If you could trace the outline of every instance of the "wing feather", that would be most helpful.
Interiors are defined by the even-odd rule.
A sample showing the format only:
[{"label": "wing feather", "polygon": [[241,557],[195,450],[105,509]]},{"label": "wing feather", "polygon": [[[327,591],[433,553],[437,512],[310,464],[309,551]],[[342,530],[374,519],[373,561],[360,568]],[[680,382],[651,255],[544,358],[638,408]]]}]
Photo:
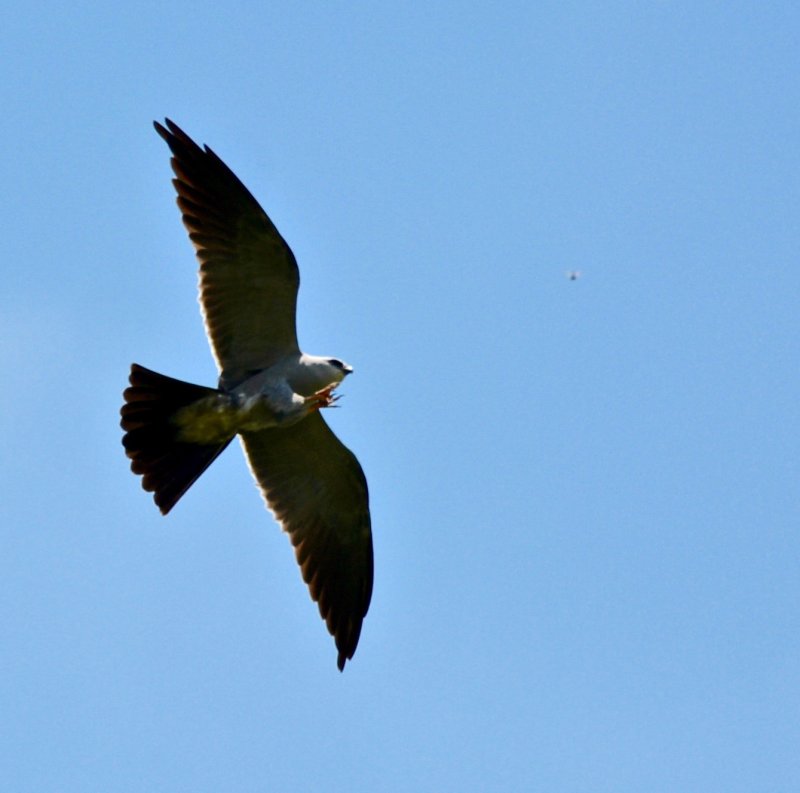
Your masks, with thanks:
[{"label": "wing feather", "polygon": [[224,381],[233,383],[293,352],[299,352],[296,334],[295,318],[299,273],[294,255],[258,202],[224,162],[208,146],[202,148],[168,118],[165,127],[155,121],[155,128],[171,149],[178,206],[200,263],[200,303],[211,347]]},{"label": "wing feather", "polygon": [[241,435],[248,462],[269,507],[290,537],[304,579],[337,646],[339,669],[354,655],[371,597],[373,580],[373,555],[367,483],[357,459],[338,439],[319,414],[315,414],[287,428],[271,429]]}]

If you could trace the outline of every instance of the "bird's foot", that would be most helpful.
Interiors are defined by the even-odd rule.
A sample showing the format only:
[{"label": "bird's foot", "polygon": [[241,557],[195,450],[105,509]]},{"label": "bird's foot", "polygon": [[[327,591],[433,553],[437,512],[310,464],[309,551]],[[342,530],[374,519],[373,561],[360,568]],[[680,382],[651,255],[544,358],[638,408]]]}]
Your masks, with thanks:
[{"label": "bird's foot", "polygon": [[334,394],[337,382],[329,385],[307,398],[311,410],[318,410],[323,408],[336,407],[334,403],[338,401],[340,395]]}]

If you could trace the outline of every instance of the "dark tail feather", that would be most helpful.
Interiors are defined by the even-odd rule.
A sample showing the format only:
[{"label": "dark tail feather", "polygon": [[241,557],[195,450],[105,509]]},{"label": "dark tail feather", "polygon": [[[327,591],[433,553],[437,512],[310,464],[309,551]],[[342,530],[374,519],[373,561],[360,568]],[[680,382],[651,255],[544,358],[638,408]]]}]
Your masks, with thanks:
[{"label": "dark tail feather", "polygon": [[145,490],[154,493],[154,500],[163,514],[167,514],[188,489],[229,443],[230,439],[218,444],[203,445],[178,440],[178,428],[171,419],[178,410],[216,392],[215,389],[191,384],[156,373],[137,364],[132,364],[130,376],[130,386],[123,393],[125,403],[121,409],[121,425],[125,432],[123,443],[134,473],[142,475],[142,485]]}]

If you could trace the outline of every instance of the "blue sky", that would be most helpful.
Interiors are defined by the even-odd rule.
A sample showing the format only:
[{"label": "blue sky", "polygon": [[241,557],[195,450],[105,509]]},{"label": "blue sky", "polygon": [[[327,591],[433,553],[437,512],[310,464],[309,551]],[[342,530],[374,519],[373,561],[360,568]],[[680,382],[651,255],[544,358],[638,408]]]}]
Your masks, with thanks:
[{"label": "blue sky", "polygon": [[[13,791],[324,791],[793,792],[800,789],[800,509],[798,500],[800,232],[800,11],[794,2],[367,3],[176,3],[39,3],[6,8],[0,32],[5,299],[0,315],[4,497],[0,501],[0,782]],[[340,675],[333,646],[299,577],[287,540],[266,512],[236,445],[228,450],[165,519],[127,468],[117,414],[131,361],[201,384],[216,380],[196,304],[195,263],[174,203],[166,148],[150,124],[167,115],[217,151],[250,187],[289,242],[301,265],[299,331],[304,350],[341,357],[356,368],[329,423],[361,460],[370,482],[376,553],[376,587],[357,655]]]}]

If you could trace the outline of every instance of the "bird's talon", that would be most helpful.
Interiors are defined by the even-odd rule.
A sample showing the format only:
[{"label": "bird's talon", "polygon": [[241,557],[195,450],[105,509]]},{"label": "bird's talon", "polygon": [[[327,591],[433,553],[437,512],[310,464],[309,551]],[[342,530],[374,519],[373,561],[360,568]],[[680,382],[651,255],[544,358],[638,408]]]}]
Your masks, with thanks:
[{"label": "bird's talon", "polygon": [[335,407],[334,403],[339,399],[339,395],[333,393],[337,385],[336,382],[324,388],[317,392],[310,398],[312,403],[312,409],[320,409],[324,408]]}]

